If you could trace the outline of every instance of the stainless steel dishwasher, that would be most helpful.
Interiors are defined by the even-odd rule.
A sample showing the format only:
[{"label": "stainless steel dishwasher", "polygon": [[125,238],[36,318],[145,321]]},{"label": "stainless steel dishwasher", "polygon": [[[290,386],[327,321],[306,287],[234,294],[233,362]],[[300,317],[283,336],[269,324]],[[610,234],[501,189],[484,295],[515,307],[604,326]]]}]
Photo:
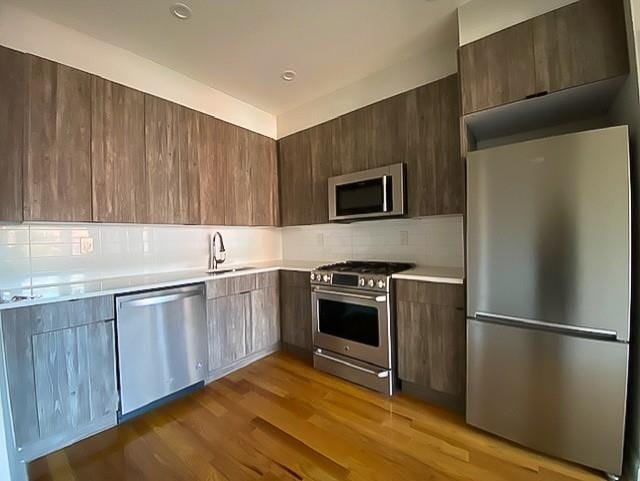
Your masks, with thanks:
[{"label": "stainless steel dishwasher", "polygon": [[120,398],[121,396],[120,420],[126,420],[173,398],[203,385],[206,372],[207,346],[205,285],[200,284],[121,296],[116,296],[116,315]]}]

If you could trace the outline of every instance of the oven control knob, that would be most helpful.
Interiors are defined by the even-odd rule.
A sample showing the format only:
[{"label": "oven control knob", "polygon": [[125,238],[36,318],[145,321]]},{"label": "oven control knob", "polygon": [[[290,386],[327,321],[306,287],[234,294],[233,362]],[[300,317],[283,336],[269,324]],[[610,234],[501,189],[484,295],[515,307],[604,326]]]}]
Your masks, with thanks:
[{"label": "oven control knob", "polygon": [[326,283],[328,283],[330,279],[330,276],[326,274],[323,277],[323,281]]},{"label": "oven control knob", "polygon": [[313,273],[311,273],[310,276],[311,281],[315,281],[315,274]]},{"label": "oven control knob", "polygon": [[371,278],[368,282],[368,286],[372,288],[375,286],[375,281],[372,279]]},{"label": "oven control knob", "polygon": [[383,280],[379,280],[377,284],[377,287],[381,289],[385,288],[385,281]]},{"label": "oven control knob", "polygon": [[364,278],[360,278],[359,281],[359,285],[362,287],[364,287],[366,282]]}]

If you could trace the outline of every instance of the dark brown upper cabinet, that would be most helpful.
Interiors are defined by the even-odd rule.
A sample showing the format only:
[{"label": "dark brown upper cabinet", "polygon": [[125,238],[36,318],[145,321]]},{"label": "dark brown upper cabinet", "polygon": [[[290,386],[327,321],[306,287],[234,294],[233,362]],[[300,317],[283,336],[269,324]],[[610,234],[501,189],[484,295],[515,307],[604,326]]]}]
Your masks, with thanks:
[{"label": "dark brown upper cabinet", "polygon": [[25,130],[25,150],[23,176],[24,204],[24,220],[69,221],[92,221],[91,166],[91,76],[84,72],[34,56],[27,55],[27,82],[28,94]]},{"label": "dark brown upper cabinet", "polygon": [[448,214],[460,214],[464,212],[464,163],[460,153],[459,96],[457,74],[448,77],[366,107],[329,122],[288,136],[279,140],[281,213],[283,225],[315,224],[328,222],[328,204],[327,179],[332,176],[403,162],[407,164],[408,215],[412,217]]},{"label": "dark brown upper cabinet", "polygon": [[313,198],[311,194],[312,185],[311,162],[311,147],[308,129],[286,137],[278,141],[279,172],[280,204],[280,218],[283,226],[312,224],[312,206]]},{"label": "dark brown upper cabinet", "polygon": [[145,95],[145,124],[146,170],[148,194],[149,222],[163,224],[200,224],[199,206],[200,192],[198,182],[199,125],[196,112],[165,100],[149,95]]},{"label": "dark brown upper cabinet", "polygon": [[533,41],[533,25],[528,22],[507,29],[462,47],[459,51],[459,69],[461,77],[462,104],[464,113],[473,112],[523,99],[536,92],[536,80]]},{"label": "dark brown upper cabinet", "polygon": [[252,200],[250,195],[251,189],[249,143],[249,136],[247,131],[230,124],[225,123],[222,132],[222,141],[227,147],[226,151],[227,159],[226,164],[225,187],[225,225],[250,225],[252,220]]},{"label": "dark brown upper cabinet", "polygon": [[184,184],[181,178],[183,174],[180,164],[178,106],[168,101],[149,95],[145,95],[145,133],[146,155],[147,182],[149,205],[149,222],[154,223],[183,223],[186,219],[186,210],[183,205],[181,190]]},{"label": "dark brown upper cabinet", "polygon": [[225,177],[227,157],[227,149],[232,148],[222,135],[225,123],[213,117],[203,114],[199,114],[199,121],[201,122],[200,137],[199,179],[200,223],[204,225],[225,225]]},{"label": "dark brown upper cabinet", "polygon": [[182,208],[182,223],[191,224],[201,224],[201,219],[200,163],[204,162],[209,148],[205,131],[208,127],[205,115],[189,108],[178,106],[179,158],[180,174],[180,189]]},{"label": "dark brown upper cabinet", "polygon": [[254,132],[246,131],[248,135],[248,152],[250,173],[251,225],[262,226],[273,226],[278,224],[278,179],[277,154],[276,141]]},{"label": "dark brown upper cabinet", "polygon": [[408,214],[412,217],[435,215],[463,214],[465,206],[465,171],[464,160],[460,153],[460,131],[459,112],[460,108],[458,76],[453,75],[418,88],[407,96],[409,105],[406,109],[409,128],[405,143],[407,164]]},{"label": "dark brown upper cabinet", "polygon": [[22,192],[22,165],[24,150],[24,137],[23,139],[26,100],[26,58],[24,54],[4,47],[0,47],[0,110],[0,173],[0,221],[19,222],[23,220]]},{"label": "dark brown upper cabinet", "polygon": [[459,68],[461,77],[462,111],[466,114],[544,94],[624,75],[629,72],[624,11],[621,0],[581,0],[459,48]]},{"label": "dark brown upper cabinet", "polygon": [[629,71],[625,17],[623,3],[618,0],[583,0],[533,19],[535,57],[536,61],[536,87],[538,91],[554,92],[568,88],[622,75],[626,75]]},{"label": "dark brown upper cabinet", "polygon": [[311,202],[310,223],[315,224],[327,223],[329,218],[328,205],[328,178],[334,175],[334,163],[335,159],[339,158],[338,152],[338,148],[336,140],[339,136],[340,129],[339,125],[339,121],[333,120],[314,127],[308,130],[309,152],[310,158],[311,180],[311,188],[309,192],[311,196]]},{"label": "dark brown upper cabinet", "polygon": [[143,93],[95,76],[91,78],[92,92],[92,115],[91,146],[92,168],[93,221],[100,222],[144,223],[148,221],[148,208],[145,157],[145,108]]},{"label": "dark brown upper cabinet", "polygon": [[339,130],[340,134],[337,138],[337,156],[335,156],[332,163],[332,167],[334,175],[339,175],[368,169],[371,156],[373,136],[373,120],[372,115],[373,111],[370,105],[344,115],[338,119]]}]

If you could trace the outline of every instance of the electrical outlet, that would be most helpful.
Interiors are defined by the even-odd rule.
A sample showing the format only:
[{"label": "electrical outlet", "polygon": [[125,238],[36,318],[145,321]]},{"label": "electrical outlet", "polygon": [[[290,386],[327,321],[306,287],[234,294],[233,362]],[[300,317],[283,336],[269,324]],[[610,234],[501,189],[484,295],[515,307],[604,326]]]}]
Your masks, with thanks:
[{"label": "electrical outlet", "polygon": [[408,231],[400,231],[400,245],[406,246],[407,244],[408,246]]},{"label": "electrical outlet", "polygon": [[81,238],[80,243],[81,253],[84,254],[92,253],[94,248],[93,239],[92,237],[85,237]]},{"label": "electrical outlet", "polygon": [[324,244],[324,235],[323,233],[319,233],[316,237],[316,242],[318,246],[323,246]]}]

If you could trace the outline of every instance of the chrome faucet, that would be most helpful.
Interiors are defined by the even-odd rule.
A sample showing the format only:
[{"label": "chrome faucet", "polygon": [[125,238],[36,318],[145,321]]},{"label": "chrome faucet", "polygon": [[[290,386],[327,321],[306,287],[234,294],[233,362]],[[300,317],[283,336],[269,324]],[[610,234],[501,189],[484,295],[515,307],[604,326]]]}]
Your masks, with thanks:
[{"label": "chrome faucet", "polygon": [[[217,269],[218,265],[224,263],[226,259],[226,251],[224,245],[223,239],[221,233],[218,231],[210,235],[209,252],[209,271],[214,271]],[[219,251],[217,248],[217,239],[219,239],[220,244]],[[218,250],[221,257],[218,257],[216,251]]]}]

